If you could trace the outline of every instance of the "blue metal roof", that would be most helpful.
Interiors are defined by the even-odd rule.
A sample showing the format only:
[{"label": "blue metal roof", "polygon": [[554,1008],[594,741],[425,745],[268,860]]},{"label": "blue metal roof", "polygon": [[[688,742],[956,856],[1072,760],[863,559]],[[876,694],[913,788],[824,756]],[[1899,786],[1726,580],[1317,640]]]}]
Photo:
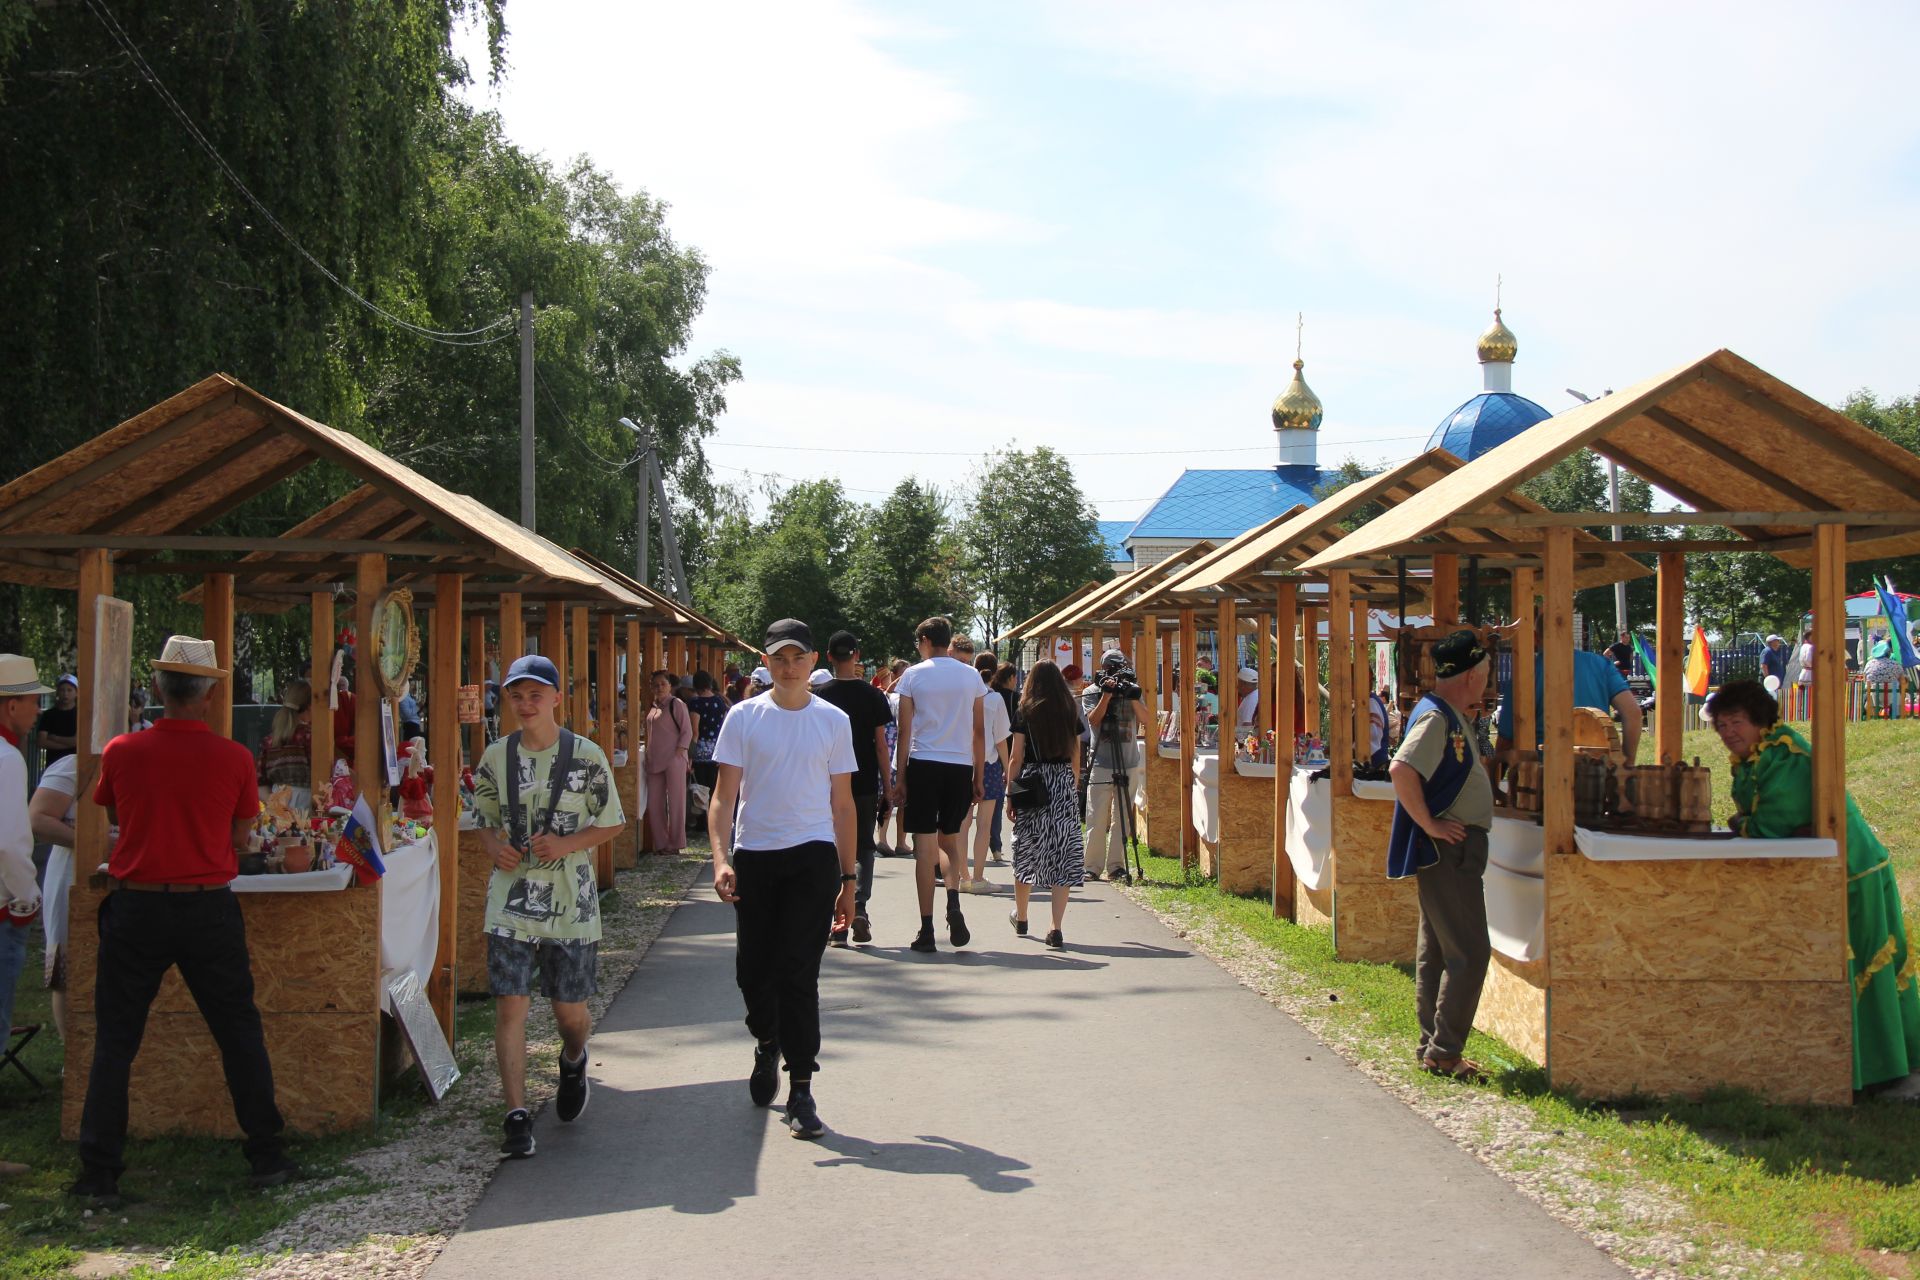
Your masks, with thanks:
[{"label": "blue metal roof", "polygon": [[1125,540],[1137,522],[1130,520],[1103,520],[1098,522],[1100,534],[1107,548],[1107,558],[1108,562],[1131,561],[1132,555],[1125,547]]},{"label": "blue metal roof", "polygon": [[1469,400],[1440,422],[1425,448],[1443,447],[1461,459],[1470,461],[1552,415],[1540,405],[1520,395],[1506,392],[1484,392]]},{"label": "blue metal roof", "polygon": [[1185,538],[1221,541],[1235,537],[1299,505],[1313,505],[1313,490],[1335,475],[1310,465],[1292,465],[1274,468],[1245,470],[1186,470],[1131,529],[1129,538]]}]

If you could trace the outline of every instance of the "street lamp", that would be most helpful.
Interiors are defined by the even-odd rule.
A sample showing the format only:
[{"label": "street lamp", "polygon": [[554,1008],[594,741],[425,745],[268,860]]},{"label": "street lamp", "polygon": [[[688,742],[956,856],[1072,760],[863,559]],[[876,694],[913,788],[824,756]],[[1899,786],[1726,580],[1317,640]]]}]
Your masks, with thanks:
[{"label": "street lamp", "polygon": [[637,509],[636,520],[636,580],[643,585],[649,585],[649,499],[650,474],[646,462],[651,446],[647,432],[629,418],[622,416],[618,422],[638,437],[640,452],[640,464],[635,468]]}]

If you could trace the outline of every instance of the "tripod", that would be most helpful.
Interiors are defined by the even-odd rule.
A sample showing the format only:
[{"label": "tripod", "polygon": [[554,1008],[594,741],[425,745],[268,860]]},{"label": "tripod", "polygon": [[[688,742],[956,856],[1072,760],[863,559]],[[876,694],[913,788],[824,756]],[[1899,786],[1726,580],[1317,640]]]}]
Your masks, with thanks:
[{"label": "tripod", "polygon": [[[1126,763],[1133,745],[1129,735],[1124,734],[1119,724],[1133,717],[1120,714],[1118,706],[1110,704],[1108,714],[1103,718],[1100,728],[1100,742],[1109,748],[1112,802],[1116,807],[1115,819],[1123,844],[1123,866],[1135,882],[1144,882],[1144,871],[1136,844],[1136,828],[1130,774]],[[1102,849],[1103,864],[1106,855]]]}]

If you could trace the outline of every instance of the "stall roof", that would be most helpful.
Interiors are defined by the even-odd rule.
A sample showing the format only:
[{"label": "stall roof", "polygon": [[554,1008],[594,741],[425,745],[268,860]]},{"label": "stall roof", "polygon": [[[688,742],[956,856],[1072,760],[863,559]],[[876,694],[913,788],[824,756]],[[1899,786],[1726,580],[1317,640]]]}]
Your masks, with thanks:
[{"label": "stall roof", "polygon": [[1920,458],[1725,350],[1720,351],[1547,420],[1483,455],[1305,562],[1305,570],[1417,548],[1418,541],[1444,531],[1449,535],[1538,529],[1516,520],[1500,499],[1581,447],[1591,448],[1699,511],[1739,517],[1728,522],[1756,550],[1767,550],[1798,566],[1812,561],[1806,530],[1816,522],[1848,525],[1848,559],[1882,558],[1920,551]]},{"label": "stall roof", "polygon": [[1128,601],[1154,588],[1170,574],[1215,549],[1213,543],[1203,540],[1178,551],[1161,561],[1127,574],[1119,575],[1093,592],[1062,603],[1036,630],[1043,632],[1083,627],[1106,620],[1117,609],[1123,608]]},{"label": "stall roof", "polygon": [[1136,598],[1134,604],[1144,610],[1160,605],[1183,607],[1194,603],[1193,592],[1205,589],[1198,585],[1211,577],[1213,568],[1231,556],[1236,548],[1270,534],[1309,509],[1301,504],[1296,504],[1257,526],[1224,543],[1215,546],[1160,584],[1152,591]]},{"label": "stall roof", "polygon": [[1103,584],[1098,581],[1090,580],[1065,597],[1041,610],[1027,619],[1009,628],[995,638],[994,643],[999,644],[1013,637],[1024,637],[1036,634],[1036,625],[1047,619],[1070,602],[1079,599],[1096,590]]},{"label": "stall roof", "polygon": [[[1224,548],[1221,554],[1168,586],[1170,592],[1237,589],[1246,590],[1266,585],[1265,571],[1295,569],[1348,535],[1343,523],[1368,505],[1379,504],[1392,511],[1468,464],[1445,449],[1434,448],[1392,469],[1351,483],[1314,506],[1292,513],[1275,529],[1252,532]],[[1653,571],[1627,555],[1601,550],[1606,544],[1585,531],[1576,531],[1576,541],[1605,559],[1580,563],[1575,577],[1580,587],[1631,580]],[[1494,529],[1478,535],[1475,540],[1489,543],[1485,555],[1500,557],[1502,542],[1516,542],[1532,536],[1513,529]],[[1546,508],[1514,492],[1499,497],[1497,509],[1510,513],[1543,512]],[[1426,579],[1409,584],[1420,596],[1428,594]]]},{"label": "stall roof", "polygon": [[[440,571],[514,573],[589,589],[600,585],[600,577],[558,548],[464,495],[452,493],[346,432],[330,428],[269,399],[227,375],[217,373],[0,488],[0,581],[70,588],[77,582],[77,549],[102,547],[123,553],[128,567],[156,572],[197,573],[214,570],[264,576],[306,570],[306,561],[286,557],[348,557],[364,551],[441,561]],[[337,521],[338,532],[270,537],[203,537],[196,531],[321,459],[331,461],[375,490],[385,503],[335,504],[307,525]],[[153,557],[162,552],[214,557],[174,567]],[[240,569],[239,554],[262,553]]]}]

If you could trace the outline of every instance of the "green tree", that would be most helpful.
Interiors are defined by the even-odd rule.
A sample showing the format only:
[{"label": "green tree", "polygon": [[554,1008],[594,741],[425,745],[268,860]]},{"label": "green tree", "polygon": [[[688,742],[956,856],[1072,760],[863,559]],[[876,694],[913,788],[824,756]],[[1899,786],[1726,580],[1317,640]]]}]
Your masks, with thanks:
[{"label": "green tree", "polygon": [[[1550,510],[1560,512],[1605,511],[1610,509],[1605,461],[1591,450],[1581,449],[1563,459],[1547,471],[1522,485],[1520,492]],[[1576,592],[1575,609],[1587,618],[1599,620],[1610,641],[1615,609],[1613,586],[1609,584]],[[1657,608],[1657,584],[1650,575],[1627,583],[1628,626],[1651,624]],[[1647,513],[1653,510],[1653,491],[1646,481],[1622,469],[1619,478],[1621,511]],[[1664,539],[1669,532],[1662,526],[1625,526],[1624,536],[1635,539]],[[1593,537],[1611,539],[1611,527],[1603,524],[1586,528]],[[1653,563],[1653,556],[1634,557],[1647,565]]]},{"label": "green tree", "polygon": [[981,465],[963,525],[965,571],[972,586],[972,614],[986,640],[1091,579],[1106,581],[1112,576],[1096,513],[1077,484],[1065,456],[1042,445],[1030,451],[1010,450],[990,455]]},{"label": "green tree", "polygon": [[927,617],[954,612],[960,605],[953,572],[958,552],[944,499],[934,490],[912,479],[905,480],[862,522],[848,561],[843,590],[853,627],[873,660],[914,653],[914,627]]}]

